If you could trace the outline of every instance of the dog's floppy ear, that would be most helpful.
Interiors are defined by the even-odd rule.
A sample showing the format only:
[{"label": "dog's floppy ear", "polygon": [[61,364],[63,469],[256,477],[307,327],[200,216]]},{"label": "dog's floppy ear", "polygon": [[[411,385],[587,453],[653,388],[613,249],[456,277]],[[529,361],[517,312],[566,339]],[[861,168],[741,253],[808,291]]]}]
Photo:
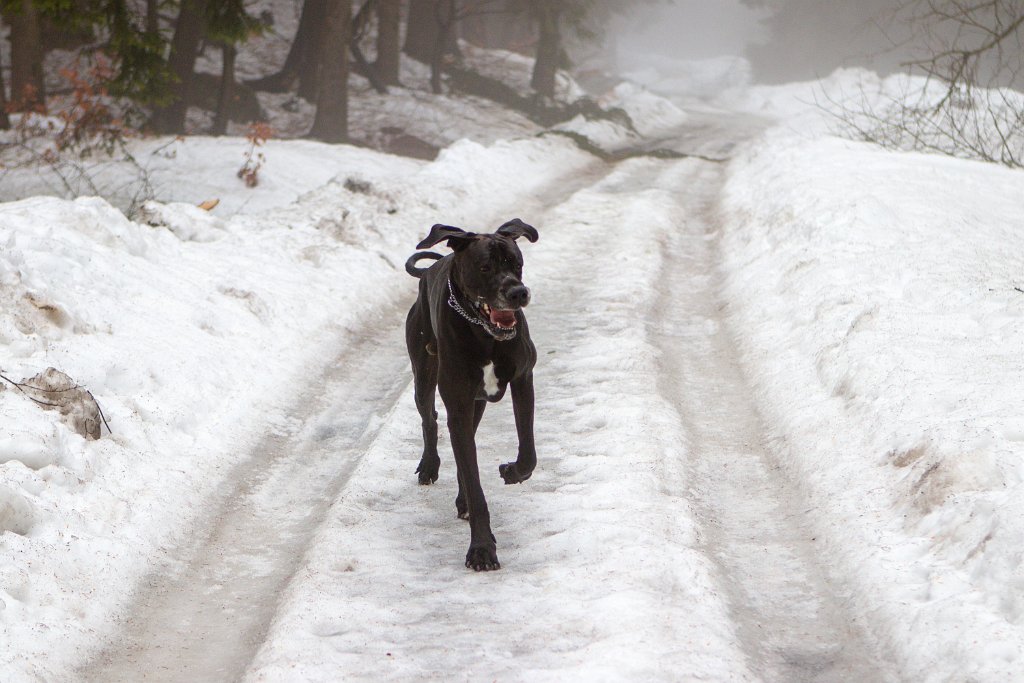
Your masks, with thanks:
[{"label": "dog's floppy ear", "polygon": [[456,251],[463,249],[477,236],[476,233],[468,232],[456,227],[440,224],[436,224],[432,226],[429,235],[417,245],[417,249],[423,249],[431,247],[447,239],[449,247]]},{"label": "dog's floppy ear", "polygon": [[538,241],[538,231],[532,226],[525,223],[517,217],[501,225],[496,231],[496,233],[514,240],[524,236],[532,243]]}]

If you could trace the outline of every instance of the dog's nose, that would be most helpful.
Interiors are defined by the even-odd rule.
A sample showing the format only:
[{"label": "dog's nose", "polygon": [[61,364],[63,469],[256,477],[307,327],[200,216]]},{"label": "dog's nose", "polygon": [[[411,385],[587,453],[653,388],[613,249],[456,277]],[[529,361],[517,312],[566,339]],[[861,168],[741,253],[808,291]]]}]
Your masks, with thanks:
[{"label": "dog's nose", "polygon": [[509,289],[506,296],[508,300],[513,306],[520,307],[524,307],[529,303],[530,297],[530,291],[525,285],[518,285]]}]

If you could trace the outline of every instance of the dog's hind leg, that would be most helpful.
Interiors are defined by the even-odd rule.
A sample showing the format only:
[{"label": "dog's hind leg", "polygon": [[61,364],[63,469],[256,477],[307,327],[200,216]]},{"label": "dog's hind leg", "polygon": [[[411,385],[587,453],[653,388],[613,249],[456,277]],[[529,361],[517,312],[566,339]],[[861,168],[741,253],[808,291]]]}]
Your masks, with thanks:
[{"label": "dog's hind leg", "polygon": [[436,353],[431,353],[427,346],[431,342],[422,331],[423,327],[419,314],[418,307],[414,305],[407,320],[407,343],[414,376],[414,388],[415,402],[421,418],[423,442],[423,451],[420,462],[416,470],[420,484],[429,485],[437,480],[440,462],[437,450],[438,427],[435,400],[438,372],[438,359]]},{"label": "dog's hind leg", "polygon": [[424,349],[424,355],[428,355],[423,366],[414,371],[414,388],[416,405],[421,418],[424,447],[420,462],[416,470],[420,484],[429,485],[438,479],[440,460],[437,449],[438,428],[437,423],[438,414],[435,408],[435,398],[437,379],[437,356],[429,356]]}]

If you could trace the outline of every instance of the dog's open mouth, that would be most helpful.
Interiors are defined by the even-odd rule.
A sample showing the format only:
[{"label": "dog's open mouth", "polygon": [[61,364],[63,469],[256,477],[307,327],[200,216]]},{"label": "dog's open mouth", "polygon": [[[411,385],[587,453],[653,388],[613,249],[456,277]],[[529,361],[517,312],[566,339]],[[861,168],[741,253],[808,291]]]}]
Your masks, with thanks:
[{"label": "dog's open mouth", "polygon": [[500,341],[511,340],[516,334],[516,326],[517,322],[514,310],[496,309],[481,301],[477,306],[484,328],[491,336]]},{"label": "dog's open mouth", "polygon": [[493,325],[499,329],[505,330],[509,330],[515,327],[516,323],[515,310],[506,310],[494,309],[485,303],[480,303],[480,309],[484,316]]}]

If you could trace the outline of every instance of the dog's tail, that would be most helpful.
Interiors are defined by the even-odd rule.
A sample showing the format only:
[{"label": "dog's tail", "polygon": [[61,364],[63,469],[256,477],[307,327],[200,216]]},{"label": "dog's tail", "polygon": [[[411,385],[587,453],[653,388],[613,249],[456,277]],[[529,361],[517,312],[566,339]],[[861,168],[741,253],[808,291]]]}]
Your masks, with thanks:
[{"label": "dog's tail", "polygon": [[417,261],[424,259],[438,260],[443,258],[443,256],[434,252],[420,251],[413,254],[406,262],[405,267],[407,272],[411,275],[417,278],[421,278],[428,268],[422,268],[415,265]]}]

